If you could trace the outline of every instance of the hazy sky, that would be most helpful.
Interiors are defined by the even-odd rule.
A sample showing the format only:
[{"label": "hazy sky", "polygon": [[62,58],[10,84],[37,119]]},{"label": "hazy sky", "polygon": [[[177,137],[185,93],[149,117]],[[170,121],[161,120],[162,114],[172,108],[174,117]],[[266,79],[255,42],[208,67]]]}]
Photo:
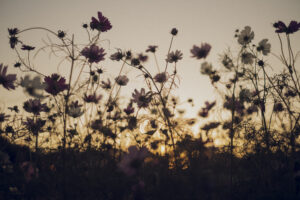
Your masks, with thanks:
[{"label": "hazy sky", "polygon": [[[13,65],[17,60],[16,56],[9,46],[7,28],[16,27],[20,29],[35,26],[47,27],[53,30],[64,30],[70,35],[74,33],[76,41],[83,42],[85,37],[85,32],[81,27],[83,23],[89,23],[92,16],[96,16],[99,10],[111,21],[113,28],[102,36],[102,39],[110,39],[110,44],[103,42],[103,46],[109,54],[115,52],[115,48],[130,49],[137,53],[145,51],[148,45],[158,45],[159,49],[157,54],[160,66],[164,65],[170,38],[169,32],[174,26],[180,31],[173,44],[173,50],[179,49],[184,53],[184,59],[178,63],[178,72],[181,78],[180,88],[177,93],[182,101],[190,97],[195,98],[195,113],[205,100],[213,100],[216,96],[208,78],[199,73],[200,62],[191,58],[190,49],[194,44],[199,45],[203,42],[212,44],[212,51],[206,60],[220,67],[219,56],[228,46],[236,47],[236,40],[233,36],[235,29],[242,29],[247,25],[251,26],[255,33],[255,41],[259,42],[262,38],[268,38],[272,45],[272,52],[279,55],[277,37],[271,24],[280,19],[286,23],[292,20],[300,20],[300,0],[180,0],[67,0],[0,0],[0,62],[10,66],[8,72],[14,72]],[[16,92],[7,93],[2,86],[0,90],[1,102],[0,107],[11,105],[19,102],[26,96]],[[135,87],[140,88],[139,83],[143,79],[136,77],[136,73],[128,68],[124,71],[133,74],[129,77],[131,83],[128,88],[122,91],[122,95],[130,95]],[[120,64],[112,63],[108,58],[102,64],[110,76],[114,77],[120,68]],[[29,45],[36,41],[40,42],[48,36],[41,32],[36,32],[32,35],[27,35]],[[52,73],[58,68],[49,61],[39,64],[39,69],[45,72]],[[292,38],[295,48],[300,49],[300,33],[295,33]],[[145,67],[155,70],[153,59],[150,55],[150,63]],[[68,66],[59,69],[63,75]],[[267,59],[272,60],[272,56]]]}]

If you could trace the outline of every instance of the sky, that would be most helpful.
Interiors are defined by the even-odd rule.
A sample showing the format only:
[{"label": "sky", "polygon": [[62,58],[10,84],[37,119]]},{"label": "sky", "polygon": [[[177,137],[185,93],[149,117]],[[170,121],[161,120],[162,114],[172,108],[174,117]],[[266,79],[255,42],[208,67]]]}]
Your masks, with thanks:
[{"label": "sky", "polygon": [[[192,58],[190,51],[193,45],[199,45],[203,42],[211,43],[212,49],[206,60],[217,67],[221,66],[219,56],[229,47],[237,47],[236,40],[233,36],[236,29],[242,29],[247,25],[251,26],[255,33],[254,41],[258,43],[261,39],[268,38],[272,45],[272,52],[278,55],[279,51],[278,39],[272,26],[274,22],[281,20],[287,23],[291,20],[300,20],[300,0],[295,0],[171,0],[48,0],[0,0],[0,63],[9,66],[9,73],[16,72],[12,65],[18,60],[15,53],[9,48],[7,28],[16,27],[20,29],[36,26],[43,26],[55,31],[64,30],[69,35],[75,34],[75,41],[84,43],[86,36],[85,32],[82,28],[82,23],[89,23],[92,16],[96,16],[99,10],[111,21],[113,28],[102,36],[103,40],[108,38],[109,42],[100,43],[109,55],[115,52],[116,48],[131,50],[137,53],[144,52],[148,45],[159,45],[157,56],[160,67],[164,65],[171,37],[169,33],[174,26],[180,31],[174,41],[172,50],[182,50],[184,58],[177,65],[178,72],[181,81],[178,89],[174,93],[183,101],[189,98],[193,98],[195,102],[195,109],[189,109],[190,116],[195,115],[206,100],[210,101],[216,99],[217,95],[208,78],[200,74],[199,70],[201,62]],[[21,89],[9,93],[1,86],[0,91],[0,107],[2,111],[6,107],[23,102],[28,97],[23,94]],[[46,73],[54,73],[58,69],[61,74],[67,74],[68,65],[57,68],[57,62],[52,56],[50,61],[48,55],[41,55],[42,59],[35,59],[37,68]],[[127,67],[124,72],[129,75],[130,85],[121,91],[121,95],[130,96],[134,89],[142,88],[142,80],[135,71]],[[108,58],[101,64],[106,71],[108,77],[115,77],[120,69],[120,63],[111,62]],[[33,31],[31,35],[24,35],[29,44],[42,44],[42,40],[47,38],[47,34]],[[300,33],[293,34],[292,41],[295,47],[300,47]],[[145,66],[151,71],[155,71],[154,59],[150,55],[150,61]],[[275,58],[271,56],[266,59],[271,61]],[[17,77],[24,76],[19,72]]]}]

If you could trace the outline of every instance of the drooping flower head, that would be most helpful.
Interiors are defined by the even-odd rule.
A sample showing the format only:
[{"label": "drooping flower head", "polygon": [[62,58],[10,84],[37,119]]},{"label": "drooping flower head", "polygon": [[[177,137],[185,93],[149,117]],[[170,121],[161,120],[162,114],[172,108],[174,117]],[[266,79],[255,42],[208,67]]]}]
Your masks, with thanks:
[{"label": "drooping flower head", "polygon": [[50,76],[46,76],[44,79],[46,86],[46,87],[45,91],[55,96],[59,93],[63,91],[68,89],[69,88],[68,84],[64,83],[66,82],[66,79],[55,73]]},{"label": "drooping flower head", "polygon": [[245,30],[242,30],[238,37],[238,43],[242,45],[246,45],[250,43],[253,40],[254,36],[254,32],[252,31],[250,26],[247,26],[243,29]]},{"label": "drooping flower head", "polygon": [[183,54],[180,52],[182,51],[176,50],[174,53],[173,51],[168,54],[167,57],[166,61],[170,63],[176,62],[175,63],[182,59],[183,57],[182,58]]},{"label": "drooping flower head", "polygon": [[135,89],[133,94],[132,95],[133,99],[132,100],[132,102],[138,103],[137,104],[139,108],[144,108],[148,107],[149,102],[150,104],[151,99],[151,95],[150,93],[146,93],[144,88],[143,87],[139,93],[139,91]]},{"label": "drooping flower head", "polygon": [[18,34],[19,30],[16,28],[11,28],[13,29],[8,29],[9,35],[9,42],[12,49],[14,49],[18,42],[19,42],[18,37],[15,36]]},{"label": "drooping flower head", "polygon": [[209,53],[211,49],[211,45],[210,45],[207,43],[202,43],[200,47],[199,47],[195,45],[194,45],[192,49],[191,48],[192,57],[195,57],[196,59],[200,59],[204,58],[205,59]]},{"label": "drooping flower head", "polygon": [[111,29],[112,27],[112,26],[109,20],[104,16],[103,16],[101,12],[98,12],[98,20],[94,17],[92,17],[92,21],[90,22],[90,26],[93,31],[95,29],[102,32],[105,32]]},{"label": "drooping flower head", "polygon": [[276,28],[275,32],[278,33],[282,33],[291,34],[298,31],[300,28],[300,23],[299,23],[296,21],[291,21],[288,27],[284,22],[280,21],[279,21],[273,24],[274,28]]},{"label": "drooping flower head", "polygon": [[107,54],[103,52],[106,51],[102,48],[100,48],[96,45],[94,44],[89,47],[85,47],[81,52],[81,54],[87,58],[89,63],[95,63],[93,62],[97,63],[101,61],[106,59],[103,57]]},{"label": "drooping flower head", "polygon": [[0,65],[0,85],[1,85],[8,90],[13,89],[15,89],[14,82],[16,79],[16,74],[10,74],[6,75],[8,66],[3,66],[2,62]]},{"label": "drooping flower head", "polygon": [[117,77],[116,76],[115,80],[118,85],[122,86],[126,86],[129,81],[130,80],[126,77],[128,76],[122,75],[121,75]]},{"label": "drooping flower head", "polygon": [[111,89],[112,85],[111,87],[111,83],[110,79],[107,79],[107,82],[103,81],[101,81],[101,87],[106,90],[107,90]]},{"label": "drooping flower head", "polygon": [[41,111],[42,112],[47,110],[47,107],[45,102],[43,105],[39,99],[29,99],[28,101],[24,102],[23,109],[24,107],[24,110],[30,113],[32,113],[36,115],[39,115]]}]

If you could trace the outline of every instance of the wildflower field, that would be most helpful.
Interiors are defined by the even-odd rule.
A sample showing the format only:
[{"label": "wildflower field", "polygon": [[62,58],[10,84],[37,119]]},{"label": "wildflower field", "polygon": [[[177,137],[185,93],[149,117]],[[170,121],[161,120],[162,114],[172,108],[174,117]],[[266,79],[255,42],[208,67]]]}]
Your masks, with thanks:
[{"label": "wildflower field", "polygon": [[[118,48],[112,54],[108,53],[105,34],[114,28],[108,14],[98,11],[88,22],[81,25],[86,37],[85,44],[77,43],[75,34],[61,30],[53,30],[46,27],[9,27],[7,48],[12,48],[17,61],[14,65],[0,64],[0,93],[7,90],[14,94],[15,88],[21,88],[28,98],[20,105],[0,108],[0,199],[35,199],[39,200],[70,199],[139,200],[174,199],[205,199],[210,200],[229,199],[233,200],[248,199],[300,199],[300,104],[299,47],[292,44],[291,39],[295,34],[299,34],[300,22],[296,21],[283,22],[279,21],[273,23],[274,34],[278,36],[280,52],[272,52],[272,45],[267,38],[257,38],[251,27],[246,25],[240,30],[232,30],[236,45],[234,49],[230,48],[223,52],[219,63],[221,67],[214,67],[210,62],[210,52],[214,47],[205,41],[190,47],[190,55],[185,55],[174,44],[181,31],[176,28],[169,28],[169,40],[167,53],[159,51],[160,46],[151,44],[142,52]],[[180,86],[180,75],[178,71],[184,56],[193,58],[195,67],[199,67],[199,76],[206,76],[218,94],[218,98],[213,101],[206,101],[201,108],[193,107],[193,99],[179,99],[174,93]],[[44,74],[35,63],[35,58],[39,57],[42,51],[50,55],[48,59],[59,58],[68,71],[67,77],[59,73]],[[143,84],[136,84],[135,88],[128,96],[122,96],[120,92],[131,82],[137,81],[129,77],[127,68],[139,74],[136,79],[142,80]],[[27,41],[22,35],[38,31],[44,41],[43,46],[32,46],[33,41]],[[107,59],[119,64],[119,72],[111,79],[105,75],[110,73],[109,68],[102,68]],[[182,103],[191,109],[198,109],[198,115],[193,118],[185,116]],[[268,61],[269,56],[273,56],[280,67],[280,71],[275,71]],[[159,65],[157,54],[166,55],[163,61],[164,65]],[[11,72],[12,67],[22,72],[20,77]],[[154,59],[155,66],[149,66],[149,59]],[[196,124],[200,128],[195,130]],[[254,42],[254,38],[260,42]]]}]

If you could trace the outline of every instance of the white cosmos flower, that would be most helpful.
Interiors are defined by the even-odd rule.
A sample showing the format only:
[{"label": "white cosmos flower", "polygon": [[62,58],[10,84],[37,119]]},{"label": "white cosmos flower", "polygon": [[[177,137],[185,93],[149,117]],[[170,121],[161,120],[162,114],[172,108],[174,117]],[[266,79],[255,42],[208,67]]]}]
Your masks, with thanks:
[{"label": "white cosmos flower", "polygon": [[268,44],[268,39],[264,39],[260,41],[257,48],[257,51],[261,51],[263,55],[268,55],[266,54],[270,53],[271,44],[269,42]]},{"label": "white cosmos flower", "polygon": [[244,52],[243,54],[242,52],[241,59],[242,63],[247,64],[251,64],[249,65],[253,64],[253,60],[255,56],[252,54],[248,52]]},{"label": "white cosmos flower", "polygon": [[200,69],[201,74],[206,75],[210,75],[212,72],[212,65],[210,63],[206,62],[205,62],[201,64],[201,71]]},{"label": "white cosmos flower", "polygon": [[254,37],[254,33],[255,32],[251,31],[251,27],[247,26],[244,29],[244,31],[243,29],[238,37],[238,43],[242,45],[246,45],[250,43]]}]

